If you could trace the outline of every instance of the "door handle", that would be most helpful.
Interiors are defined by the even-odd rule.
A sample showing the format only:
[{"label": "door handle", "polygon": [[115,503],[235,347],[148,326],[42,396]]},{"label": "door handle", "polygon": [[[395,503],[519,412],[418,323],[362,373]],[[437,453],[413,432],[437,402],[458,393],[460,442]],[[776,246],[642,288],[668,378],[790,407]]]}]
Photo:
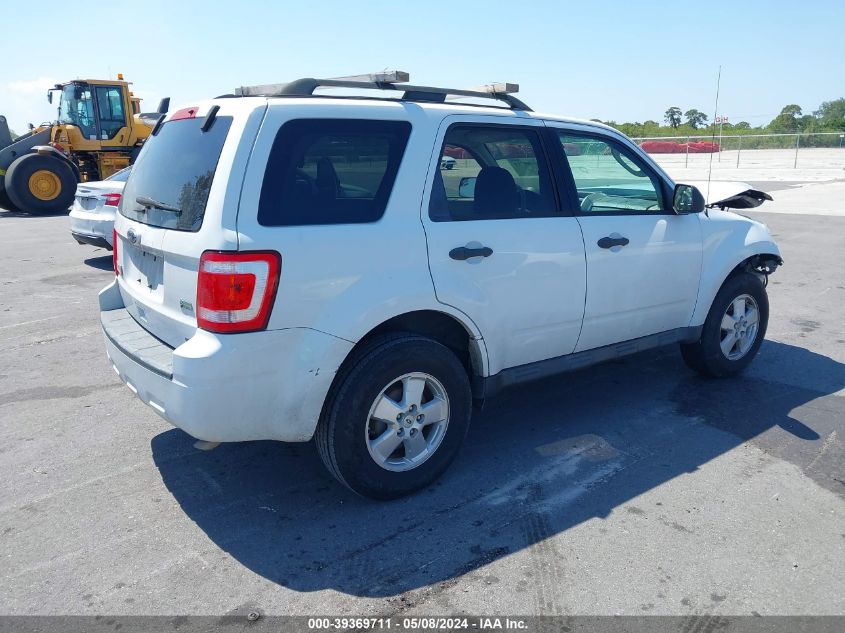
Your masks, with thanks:
[{"label": "door handle", "polygon": [[470,248],[463,246],[452,249],[449,253],[450,258],[456,260],[463,261],[473,257],[488,257],[493,254],[493,250],[488,247]]},{"label": "door handle", "polygon": [[604,249],[609,249],[616,246],[624,246],[629,244],[629,240],[624,237],[613,237],[607,236],[598,240],[597,245]]}]

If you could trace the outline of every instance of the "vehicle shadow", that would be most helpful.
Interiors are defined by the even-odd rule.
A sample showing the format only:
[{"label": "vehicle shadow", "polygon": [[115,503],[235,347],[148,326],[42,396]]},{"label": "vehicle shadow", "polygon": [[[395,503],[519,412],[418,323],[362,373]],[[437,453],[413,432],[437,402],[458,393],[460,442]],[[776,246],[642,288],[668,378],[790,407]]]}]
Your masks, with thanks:
[{"label": "vehicle shadow", "polygon": [[91,257],[84,260],[85,264],[93,268],[104,271],[112,271],[114,266],[112,254],[106,251],[107,254],[101,256]]},{"label": "vehicle shadow", "polygon": [[35,219],[42,218],[46,218],[62,216],[67,216],[70,211],[69,209],[64,211],[45,213],[31,213],[14,210],[7,210],[0,207],[0,219],[7,218],[31,218]]},{"label": "vehicle shadow", "polygon": [[[251,570],[276,583],[300,591],[331,589],[356,596],[385,597],[455,579],[503,556],[536,545],[587,520],[604,517],[628,505],[635,498],[749,441],[763,445],[775,456],[792,462],[821,484],[842,494],[833,477],[841,479],[845,461],[839,447],[818,464],[823,439],[845,416],[845,398],[830,395],[845,386],[845,365],[799,347],[766,341],[755,364],[768,369],[775,364],[777,381],[753,372],[730,380],[705,380],[686,369],[674,348],[655,351],[514,389],[491,401],[476,417],[461,455],[442,479],[418,495],[384,504],[361,499],[334,482],[322,468],[313,446],[263,442],[223,445],[209,454],[193,450],[191,437],[176,429],[157,435],[151,442],[153,457],[165,484],[187,515],[221,548]],[[801,374],[826,376],[824,392],[802,386]],[[535,575],[555,572],[538,564]],[[558,565],[557,557],[549,556],[545,564]]]}]

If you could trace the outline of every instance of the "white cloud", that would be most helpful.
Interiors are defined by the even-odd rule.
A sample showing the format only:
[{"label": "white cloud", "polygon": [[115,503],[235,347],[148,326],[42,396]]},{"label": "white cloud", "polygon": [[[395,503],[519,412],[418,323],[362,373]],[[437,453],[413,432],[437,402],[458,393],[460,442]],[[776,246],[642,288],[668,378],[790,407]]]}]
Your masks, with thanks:
[{"label": "white cloud", "polygon": [[36,125],[56,118],[56,106],[48,104],[46,98],[47,89],[54,86],[57,81],[49,77],[40,77],[36,79],[6,82],[0,85],[0,114],[5,115],[12,130],[19,134],[26,132],[27,124],[32,122]]},{"label": "white cloud", "polygon": [[7,86],[8,91],[13,94],[26,95],[31,95],[35,94],[46,93],[47,89],[53,87],[58,81],[49,77],[41,77],[31,80],[25,80],[9,82]]}]

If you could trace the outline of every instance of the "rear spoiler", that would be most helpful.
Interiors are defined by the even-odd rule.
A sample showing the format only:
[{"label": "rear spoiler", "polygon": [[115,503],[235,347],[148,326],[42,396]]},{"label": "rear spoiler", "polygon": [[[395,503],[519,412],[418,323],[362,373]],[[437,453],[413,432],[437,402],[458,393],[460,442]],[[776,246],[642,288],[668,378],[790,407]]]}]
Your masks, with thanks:
[{"label": "rear spoiler", "polygon": [[753,188],[750,184],[739,182],[713,181],[709,183],[705,181],[690,181],[683,183],[695,186],[706,198],[706,206],[710,208],[752,209],[758,207],[764,202],[773,200],[771,195],[763,191]]},{"label": "rear spoiler", "polygon": [[160,100],[157,110],[153,112],[140,113],[138,116],[144,123],[150,126],[155,126],[159,119],[169,111],[170,97],[165,97]]}]

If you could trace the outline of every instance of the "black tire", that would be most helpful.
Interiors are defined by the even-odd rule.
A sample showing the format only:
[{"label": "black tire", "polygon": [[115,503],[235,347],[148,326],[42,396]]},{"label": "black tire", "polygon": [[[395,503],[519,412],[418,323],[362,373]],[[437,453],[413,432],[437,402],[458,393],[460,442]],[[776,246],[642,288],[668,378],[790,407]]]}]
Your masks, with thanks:
[{"label": "black tire", "polygon": [[[694,343],[681,345],[681,352],[684,360],[691,369],[710,377],[725,377],[739,373],[749,365],[756,355],[765,336],[769,313],[769,306],[765,286],[755,274],[745,272],[732,275],[727,279],[717,294],[705,321],[700,340]],[[758,324],[756,336],[750,348],[742,357],[734,360],[728,358],[721,348],[722,334],[722,319],[735,299],[743,295],[749,295],[756,302],[758,310]]]},{"label": "black tire", "polygon": [[0,209],[4,209],[8,211],[13,211],[13,212],[18,210],[14,204],[9,197],[5,189],[1,189],[0,192]]},{"label": "black tire", "polygon": [[[5,186],[12,202],[19,210],[35,214],[67,211],[73,202],[76,190],[77,181],[71,166],[59,158],[38,154],[27,154],[16,159],[10,166],[6,174]],[[30,178],[38,172],[47,172],[53,176],[52,183],[54,187],[43,192],[48,198],[39,198],[30,188]]]},{"label": "black tire", "polygon": [[[315,434],[315,441],[323,463],[336,479],[354,492],[366,497],[382,500],[400,497],[425,488],[441,475],[457,455],[469,427],[472,408],[470,382],[465,368],[451,350],[434,340],[412,333],[394,333],[375,338],[354,354],[340,371],[324,406]],[[385,385],[415,371],[435,377],[445,390],[449,405],[448,423],[439,444],[425,461],[408,470],[397,472],[384,468],[372,457],[368,448],[369,411]]]}]

